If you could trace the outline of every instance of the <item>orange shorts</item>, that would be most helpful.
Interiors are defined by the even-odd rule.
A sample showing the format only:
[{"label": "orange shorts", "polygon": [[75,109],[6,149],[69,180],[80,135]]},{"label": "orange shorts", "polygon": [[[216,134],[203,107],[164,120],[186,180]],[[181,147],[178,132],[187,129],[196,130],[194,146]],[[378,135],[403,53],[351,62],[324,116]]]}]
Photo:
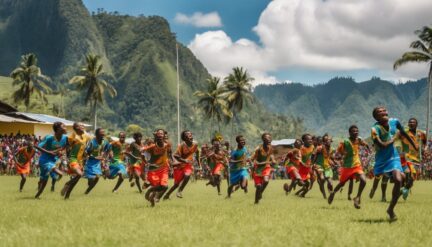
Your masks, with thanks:
[{"label": "orange shorts", "polygon": [[340,170],[340,177],[339,179],[340,183],[344,183],[350,179],[355,177],[356,174],[364,174],[363,170],[361,166],[355,166],[357,167],[348,168],[342,167]]},{"label": "orange shorts", "polygon": [[302,181],[304,181],[310,179],[311,168],[306,166],[300,165],[298,170]]},{"label": "orange shorts", "polygon": [[147,175],[147,179],[152,186],[159,186],[159,185],[163,186],[167,186],[168,184],[169,170],[169,166],[163,166],[156,170],[148,171]]},{"label": "orange shorts", "polygon": [[70,164],[69,162],[68,173],[68,174],[72,175],[76,173],[75,170],[78,169],[82,171],[83,171],[83,169],[81,165],[77,162],[71,162]]},{"label": "orange shorts", "polygon": [[28,175],[30,172],[30,162],[25,163],[24,165],[20,165],[16,164],[16,169],[17,173],[21,175],[21,174]]},{"label": "orange shorts", "polygon": [[141,164],[137,163],[136,164],[130,165],[128,168],[128,172],[131,174],[138,174],[136,175],[141,176],[142,172],[143,172],[143,168]]},{"label": "orange shorts", "polygon": [[179,184],[184,178],[184,176],[189,176],[192,174],[193,170],[192,164],[187,164],[187,163],[185,164],[180,164],[180,166],[174,169],[173,174],[174,182],[175,184]]},{"label": "orange shorts", "polygon": [[219,163],[217,164],[216,164],[212,171],[212,175],[221,175],[221,172],[223,168],[223,164]]},{"label": "orange shorts", "polygon": [[296,173],[298,173],[298,169],[294,166],[286,166],[286,172],[290,177],[291,180],[295,180],[296,178]]},{"label": "orange shorts", "polygon": [[264,177],[269,176],[270,176],[272,169],[271,167],[265,167],[262,171],[261,175],[259,175],[255,173],[254,172],[253,177],[255,185],[262,185],[264,181]]}]

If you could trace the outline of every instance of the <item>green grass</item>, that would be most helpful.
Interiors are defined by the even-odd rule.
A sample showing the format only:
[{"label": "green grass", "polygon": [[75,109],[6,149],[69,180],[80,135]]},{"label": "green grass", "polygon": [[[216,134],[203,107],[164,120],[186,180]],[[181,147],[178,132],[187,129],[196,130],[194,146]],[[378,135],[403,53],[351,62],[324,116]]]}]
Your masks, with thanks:
[{"label": "green grass", "polygon": [[[173,198],[169,201],[158,203],[155,208],[150,208],[142,196],[125,183],[118,194],[110,193],[115,181],[102,180],[90,195],[84,196],[86,181],[81,181],[69,201],[64,201],[57,192],[45,191],[41,200],[33,199],[38,181],[34,178],[29,179],[24,192],[17,193],[19,177],[4,177],[0,178],[0,246],[174,246],[374,246],[430,246],[432,240],[429,235],[432,226],[430,182],[417,182],[407,202],[401,201],[396,210],[400,220],[393,223],[388,223],[385,212],[387,204],[379,202],[380,193],[372,200],[367,197],[371,183],[369,180],[362,203],[362,209],[356,210],[346,198],[346,188],[342,193],[337,195],[333,204],[329,206],[318,193],[317,186],[304,200],[291,195],[286,196],[282,190],[283,181],[271,181],[260,205],[253,205],[253,187],[247,195],[238,190],[229,201],[217,195],[214,188],[206,187],[202,181],[190,184],[185,189],[183,199]],[[66,179],[59,182],[58,191]]]}]

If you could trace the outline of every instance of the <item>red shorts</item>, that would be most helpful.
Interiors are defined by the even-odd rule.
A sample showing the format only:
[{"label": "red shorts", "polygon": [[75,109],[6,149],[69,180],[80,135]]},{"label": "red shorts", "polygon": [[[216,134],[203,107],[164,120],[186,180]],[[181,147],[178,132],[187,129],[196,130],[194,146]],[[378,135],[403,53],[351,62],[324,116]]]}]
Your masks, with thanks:
[{"label": "red shorts", "polygon": [[347,168],[342,167],[340,170],[340,174],[341,174],[339,179],[340,183],[344,183],[350,179],[355,177],[356,174],[364,174],[363,170],[361,166],[355,166],[357,167]]},{"label": "red shorts", "polygon": [[302,181],[304,181],[310,179],[310,175],[311,169],[310,167],[305,167],[307,166],[300,165],[298,170]]},{"label": "red shorts", "polygon": [[169,167],[167,166],[163,166],[156,170],[150,171],[148,171],[147,175],[147,179],[152,186],[159,186],[159,185],[163,186],[167,186],[168,184],[169,171]]},{"label": "red shorts", "polygon": [[223,168],[223,164],[219,163],[217,164],[216,164],[212,171],[212,175],[221,175],[221,171]]},{"label": "red shorts", "polygon": [[142,176],[141,175],[143,171],[143,166],[139,163],[135,163],[137,164],[130,165],[128,168],[128,172],[131,174],[135,174],[135,172],[138,176]]},{"label": "red shorts", "polygon": [[83,169],[81,165],[77,162],[71,162],[70,164],[69,162],[68,173],[68,174],[72,175],[77,173],[74,171],[78,169],[82,171]]},{"label": "red shorts", "polygon": [[184,178],[184,176],[189,176],[192,174],[193,170],[193,168],[191,164],[187,164],[180,164],[180,166],[174,169],[173,174],[174,182],[175,184],[179,184]]},{"label": "red shorts", "polygon": [[30,172],[30,162],[25,163],[24,165],[20,165],[16,164],[16,169],[17,173],[21,175],[21,174],[28,175]]},{"label": "red shorts", "polygon": [[296,178],[296,173],[298,173],[298,169],[294,166],[286,166],[286,173],[290,176],[291,180],[295,180]]},{"label": "red shorts", "polygon": [[270,176],[272,169],[271,167],[265,167],[262,172],[263,173],[259,175],[255,173],[254,172],[253,177],[255,185],[262,185],[264,181],[264,177],[269,176]]}]

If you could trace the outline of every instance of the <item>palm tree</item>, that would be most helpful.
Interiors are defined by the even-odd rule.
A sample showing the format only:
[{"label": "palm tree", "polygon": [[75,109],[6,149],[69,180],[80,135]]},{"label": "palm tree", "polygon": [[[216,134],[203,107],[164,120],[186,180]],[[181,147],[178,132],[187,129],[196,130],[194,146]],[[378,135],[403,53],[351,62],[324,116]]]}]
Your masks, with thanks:
[{"label": "palm tree", "polygon": [[26,113],[29,110],[31,97],[35,92],[45,103],[49,103],[45,95],[51,92],[51,88],[45,83],[51,80],[48,77],[42,74],[41,69],[37,65],[37,58],[35,54],[29,53],[21,57],[21,61],[19,66],[11,72],[10,76],[13,80],[12,84],[15,86],[19,86],[19,89],[13,93],[13,98],[15,103],[19,103],[23,101],[26,108]]},{"label": "palm tree", "polygon": [[64,84],[60,84],[57,86],[57,90],[52,93],[55,95],[59,95],[60,97],[60,104],[59,115],[63,117],[65,117],[64,102],[64,97],[69,91],[69,90]]},{"label": "palm tree", "polygon": [[431,94],[432,72],[432,27],[425,26],[420,30],[416,30],[415,33],[419,38],[419,40],[416,40],[411,43],[409,47],[413,49],[413,51],[409,51],[404,53],[401,58],[397,59],[394,64],[394,70],[405,64],[409,62],[416,62],[429,63],[428,86],[428,97],[426,128],[426,138],[428,137],[429,131],[429,123],[431,103]]},{"label": "palm tree", "polygon": [[106,80],[102,79],[104,73],[102,64],[100,61],[100,57],[96,55],[90,54],[86,56],[86,66],[81,69],[81,75],[74,76],[68,83],[76,85],[78,90],[82,91],[86,91],[85,104],[90,104],[93,113],[94,121],[94,129],[98,128],[97,127],[97,108],[98,104],[105,104],[105,92],[107,91],[111,97],[115,97],[117,93],[116,89],[110,84]]},{"label": "palm tree", "polygon": [[211,120],[211,135],[213,131],[213,124],[215,120],[217,120],[219,133],[220,131],[220,123],[225,119],[232,117],[232,113],[229,111],[228,104],[222,94],[224,92],[220,86],[220,78],[216,77],[210,77],[207,81],[208,84],[207,91],[195,91],[194,96],[198,97],[198,104],[203,111],[206,118]]},{"label": "palm tree", "polygon": [[[253,99],[251,91],[252,87],[251,82],[255,79],[249,76],[248,72],[241,67],[235,67],[229,75],[225,78],[224,89],[224,94],[228,103],[229,109],[233,112],[233,117],[238,123],[238,115],[242,110],[244,105],[248,102],[253,102]],[[234,126],[232,121],[232,136],[234,133]]]}]

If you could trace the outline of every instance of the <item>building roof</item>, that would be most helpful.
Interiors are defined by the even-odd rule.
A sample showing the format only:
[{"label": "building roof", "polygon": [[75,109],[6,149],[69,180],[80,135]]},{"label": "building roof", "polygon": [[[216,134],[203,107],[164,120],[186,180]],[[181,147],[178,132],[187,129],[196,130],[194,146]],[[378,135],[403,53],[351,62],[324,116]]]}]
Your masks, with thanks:
[{"label": "building roof", "polygon": [[295,139],[282,139],[280,140],[275,140],[271,142],[271,145],[274,146],[284,146],[293,145],[295,141]]},{"label": "building roof", "polygon": [[[72,126],[74,122],[69,120],[49,115],[43,114],[30,113],[18,112],[12,112],[4,114],[10,117],[29,121],[30,122],[44,124],[52,124],[55,122],[61,122],[65,124],[67,126]],[[88,127],[92,125],[84,124],[87,128]]]},{"label": "building roof", "polygon": [[16,112],[18,110],[16,109],[10,105],[2,101],[0,101],[0,113]]},{"label": "building roof", "polygon": [[7,116],[7,115],[0,114],[0,122],[15,123],[37,123],[39,122],[25,120],[23,119],[16,118]]}]

